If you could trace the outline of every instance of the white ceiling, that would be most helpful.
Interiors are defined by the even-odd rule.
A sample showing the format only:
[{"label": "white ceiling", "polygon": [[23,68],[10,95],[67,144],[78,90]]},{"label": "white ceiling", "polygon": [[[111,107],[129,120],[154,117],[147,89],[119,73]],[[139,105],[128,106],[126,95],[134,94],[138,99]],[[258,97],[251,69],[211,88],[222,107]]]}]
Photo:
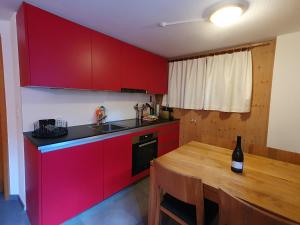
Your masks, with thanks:
[{"label": "white ceiling", "polygon": [[[183,55],[230,46],[269,39],[281,34],[298,31],[300,30],[300,0],[248,0],[250,6],[239,22],[227,28],[220,28],[215,26],[208,22],[199,22],[177,25],[163,28],[158,26],[159,23],[164,21],[168,22],[188,19],[201,18],[204,11],[212,5],[221,0],[28,0],[27,2],[83,25],[104,33],[163,56],[172,57]],[[21,4],[21,0],[0,0],[0,19],[9,19]]]}]

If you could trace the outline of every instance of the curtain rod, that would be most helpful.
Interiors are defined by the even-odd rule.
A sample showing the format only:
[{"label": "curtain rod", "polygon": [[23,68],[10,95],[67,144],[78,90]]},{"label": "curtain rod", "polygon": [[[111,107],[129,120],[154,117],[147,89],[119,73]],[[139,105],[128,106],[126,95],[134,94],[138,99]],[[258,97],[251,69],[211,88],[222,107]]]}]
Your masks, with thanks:
[{"label": "curtain rod", "polygon": [[209,56],[223,54],[236,52],[245,50],[252,49],[256,47],[258,47],[270,45],[273,40],[271,40],[269,41],[261,42],[257,43],[253,43],[241,45],[235,47],[231,47],[222,49],[211,50],[193,55],[188,56],[176,57],[172,59],[172,58],[167,61],[172,62],[194,59],[201,58]]}]

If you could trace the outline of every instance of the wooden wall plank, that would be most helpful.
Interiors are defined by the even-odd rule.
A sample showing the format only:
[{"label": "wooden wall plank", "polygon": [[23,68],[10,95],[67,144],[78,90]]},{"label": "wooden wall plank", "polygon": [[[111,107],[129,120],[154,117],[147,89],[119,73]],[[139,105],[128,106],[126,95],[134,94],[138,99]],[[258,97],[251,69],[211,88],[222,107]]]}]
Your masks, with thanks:
[{"label": "wooden wall plank", "polygon": [[9,169],[8,162],[8,144],[7,129],[6,108],[5,95],[4,78],[3,61],[2,54],[2,50],[1,37],[0,40],[0,106],[1,104],[0,111],[0,125],[1,123],[0,130],[0,165],[1,169],[0,170],[0,181],[1,179],[0,185],[1,185],[4,192],[4,198],[8,200],[9,194],[9,174],[8,167]]},{"label": "wooden wall plank", "polygon": [[[1,142],[1,138],[0,140],[0,193],[2,193],[4,189],[3,174],[3,158],[2,154],[3,156],[2,150],[2,146],[1,148],[2,143]],[[1,121],[0,123],[0,138],[1,136]]]}]

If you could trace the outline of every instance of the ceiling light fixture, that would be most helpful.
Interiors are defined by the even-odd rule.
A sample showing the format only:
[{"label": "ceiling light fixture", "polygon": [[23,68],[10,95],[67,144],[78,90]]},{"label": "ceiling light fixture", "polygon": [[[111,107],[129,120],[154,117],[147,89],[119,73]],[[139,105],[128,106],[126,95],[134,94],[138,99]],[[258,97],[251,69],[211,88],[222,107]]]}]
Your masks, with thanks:
[{"label": "ceiling light fixture", "polygon": [[195,19],[184,20],[169,22],[161,22],[159,25],[159,26],[164,27],[174,25],[182,24],[186,23],[201,22],[205,20],[201,18],[197,18]]},{"label": "ceiling light fixture", "polygon": [[201,18],[197,18],[193,19],[183,20],[168,22],[163,22],[159,23],[159,27],[164,27],[188,23],[198,22],[209,21],[216,25],[221,27],[225,27],[232,24],[236,22],[247,9],[249,5],[249,3],[245,0],[226,0],[214,5],[206,10]]},{"label": "ceiling light fixture", "polygon": [[220,27],[225,27],[230,25],[238,21],[238,20],[244,12],[245,12],[249,5],[248,2],[244,1],[236,1],[228,2],[228,1],[221,4],[216,5],[209,10],[209,12],[210,12],[208,17],[211,22],[216,25]]}]

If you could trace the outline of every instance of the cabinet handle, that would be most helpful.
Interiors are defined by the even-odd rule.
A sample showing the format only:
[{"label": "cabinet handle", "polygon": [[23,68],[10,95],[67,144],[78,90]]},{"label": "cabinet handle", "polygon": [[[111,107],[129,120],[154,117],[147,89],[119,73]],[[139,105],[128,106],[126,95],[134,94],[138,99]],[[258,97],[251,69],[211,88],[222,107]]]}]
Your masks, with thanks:
[{"label": "cabinet handle", "polygon": [[148,142],[140,145],[138,146],[139,148],[142,147],[152,144],[157,142],[157,140],[153,140],[153,141]]}]

